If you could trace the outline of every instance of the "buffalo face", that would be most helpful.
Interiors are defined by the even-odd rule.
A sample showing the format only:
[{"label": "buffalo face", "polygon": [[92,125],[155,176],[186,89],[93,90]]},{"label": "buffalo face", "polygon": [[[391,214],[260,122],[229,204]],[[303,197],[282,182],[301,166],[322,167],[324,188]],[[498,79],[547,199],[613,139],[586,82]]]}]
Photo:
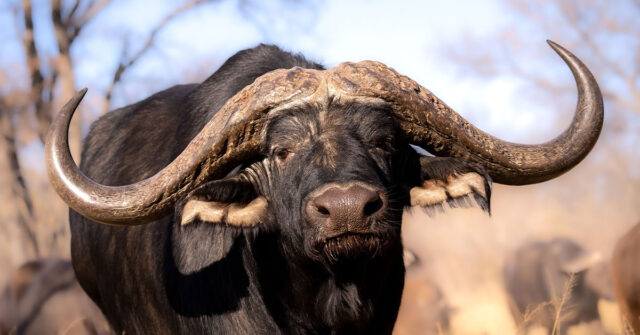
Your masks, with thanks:
[{"label": "buffalo face", "polygon": [[206,183],[190,193],[178,206],[176,221],[182,222],[182,229],[188,229],[188,225],[203,223],[249,229],[279,231],[284,246],[292,256],[306,258],[321,263],[330,270],[337,266],[352,265],[356,262],[369,261],[394,254],[386,251],[400,247],[400,231],[403,208],[412,205],[430,208],[442,207],[444,203],[469,205],[475,201],[483,208],[489,210],[490,179],[480,166],[455,159],[420,156],[407,144],[398,139],[396,127],[387,104],[342,103],[338,101],[331,101],[326,104],[305,104],[280,111],[268,121],[266,147],[264,157],[224,179]]}]

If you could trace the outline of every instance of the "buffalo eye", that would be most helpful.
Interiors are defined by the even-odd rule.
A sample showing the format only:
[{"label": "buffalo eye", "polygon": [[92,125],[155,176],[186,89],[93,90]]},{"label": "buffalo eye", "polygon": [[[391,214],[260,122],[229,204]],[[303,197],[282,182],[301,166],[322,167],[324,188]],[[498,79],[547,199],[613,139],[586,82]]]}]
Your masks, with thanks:
[{"label": "buffalo eye", "polygon": [[277,151],[276,155],[278,158],[279,159],[283,161],[286,160],[291,153],[291,151],[287,149],[281,149]]},{"label": "buffalo eye", "polygon": [[372,149],[383,152],[384,153],[388,152],[391,150],[390,145],[390,140],[387,138],[379,138],[373,141],[372,142]]}]

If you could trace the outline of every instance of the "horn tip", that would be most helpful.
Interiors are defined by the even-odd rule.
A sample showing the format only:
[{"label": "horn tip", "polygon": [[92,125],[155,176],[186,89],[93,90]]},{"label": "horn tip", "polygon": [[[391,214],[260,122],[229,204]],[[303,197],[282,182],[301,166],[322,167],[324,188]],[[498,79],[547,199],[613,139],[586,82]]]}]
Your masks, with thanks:
[{"label": "horn tip", "polygon": [[547,39],[546,41],[553,50],[558,54],[562,56],[564,54],[571,54],[569,51],[559,44],[551,40]]}]

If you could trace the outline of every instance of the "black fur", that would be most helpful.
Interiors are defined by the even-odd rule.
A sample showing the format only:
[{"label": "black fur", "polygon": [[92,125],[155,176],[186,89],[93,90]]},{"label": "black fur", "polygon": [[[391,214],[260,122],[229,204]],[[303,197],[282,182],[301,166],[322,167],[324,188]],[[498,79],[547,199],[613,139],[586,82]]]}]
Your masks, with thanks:
[{"label": "black fur", "polygon": [[[331,101],[326,105],[309,105],[285,111],[269,122],[267,152],[246,164],[225,179],[199,185],[177,204],[174,214],[146,225],[125,228],[101,225],[90,221],[71,210],[72,252],[74,266],[83,287],[101,308],[116,331],[129,334],[226,333],[242,334],[311,333],[331,334],[358,333],[390,333],[395,321],[404,280],[400,231],[402,211],[409,203],[409,189],[427,178],[444,178],[448,175],[482,170],[459,161],[420,156],[406,143],[398,142],[394,126],[386,107]],[[136,104],[111,112],[95,122],[86,141],[81,168],[90,178],[107,185],[129,184],[154,174],[174,159],[227,100],[260,75],[278,68],[300,67],[322,69],[319,65],[271,46],[262,45],[237,53],[204,83],[172,87]],[[331,239],[329,234],[347,232],[311,224],[303,209],[313,191],[329,183],[363,182],[378,191],[386,198],[385,210],[371,219],[366,235],[347,234]],[[184,226],[179,224],[182,208],[188,199],[247,203],[259,195],[267,198],[269,212],[256,227],[243,229],[214,222],[193,222]]]}]

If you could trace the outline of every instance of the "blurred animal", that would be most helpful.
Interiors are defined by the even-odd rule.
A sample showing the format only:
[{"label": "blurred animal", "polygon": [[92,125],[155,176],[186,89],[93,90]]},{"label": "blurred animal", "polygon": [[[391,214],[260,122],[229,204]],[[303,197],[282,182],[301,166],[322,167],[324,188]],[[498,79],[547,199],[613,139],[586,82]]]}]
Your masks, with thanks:
[{"label": "blurred animal", "polygon": [[106,320],[100,311],[80,287],[77,281],[70,261],[57,259],[41,259],[23,264],[11,275],[0,296],[0,334],[32,335],[47,334],[112,334]]},{"label": "blurred animal", "polygon": [[[200,333],[272,334],[277,333],[391,333],[398,312],[404,280],[401,233],[403,208],[475,204],[488,211],[492,181],[520,185],[545,181],[563,173],[583,160],[598,138],[603,118],[602,98],[596,82],[585,65],[564,48],[549,43],[572,70],[578,86],[578,106],[571,126],[555,139],[540,145],[521,145],[503,141],[477,129],[424,87],[379,62],[344,63],[327,70],[318,64],[271,46],[263,45],[236,53],[203,83],[175,86],[134,104],[106,114],[93,124],[85,143],[80,169],[75,165],[67,146],[68,125],[85,92],[79,92],[65,105],[52,124],[46,144],[47,168],[51,184],[71,208],[70,217],[72,260],[82,286],[103,311],[115,331],[129,334]],[[419,155],[410,144],[421,146],[439,157]]]},{"label": "blurred animal", "polygon": [[[601,256],[596,253],[591,253],[572,240],[565,238],[557,238],[547,242],[531,242],[520,247],[506,259],[504,269],[504,280],[511,304],[511,312],[519,328],[523,330],[531,326],[543,325],[551,334],[556,318],[556,310],[565,294],[568,298],[562,304],[557,334],[565,334],[568,328],[581,322],[588,322],[599,319],[597,301],[602,298],[610,300],[614,299],[608,263],[601,260]],[[567,288],[572,275],[573,281],[569,292]]]},{"label": "blurred animal", "polygon": [[611,264],[612,268],[613,284],[618,304],[620,308],[623,326],[627,334],[640,334],[640,223],[638,223],[617,242],[613,252]]},{"label": "blurred animal", "polygon": [[449,331],[450,315],[452,310],[449,306],[443,293],[434,281],[420,274],[421,261],[419,257],[409,249],[405,248],[405,264],[407,271],[400,309],[393,333],[396,335],[410,335],[414,334],[433,335],[445,334]]}]

